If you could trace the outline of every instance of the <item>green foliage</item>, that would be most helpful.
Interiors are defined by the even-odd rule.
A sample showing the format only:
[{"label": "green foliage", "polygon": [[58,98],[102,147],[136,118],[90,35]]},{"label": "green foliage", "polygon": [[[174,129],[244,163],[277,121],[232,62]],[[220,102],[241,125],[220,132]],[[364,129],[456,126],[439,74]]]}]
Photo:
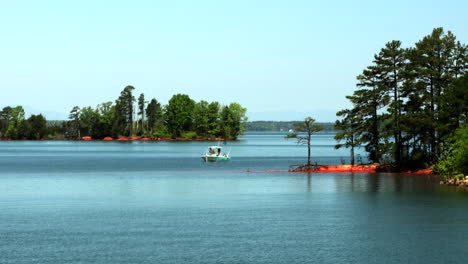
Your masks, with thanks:
[{"label": "green foliage", "polygon": [[220,115],[220,134],[223,138],[228,139],[231,137],[232,133],[232,127],[234,122],[232,114],[228,106],[224,106],[221,110]]},{"label": "green foliage", "polygon": [[158,128],[150,135],[154,138],[171,138],[171,135],[167,127],[168,126],[162,125],[160,126],[156,127]]},{"label": "green foliage", "polygon": [[[443,154],[446,144],[455,129],[467,122],[468,80],[468,47],[460,43],[450,31],[446,33],[442,28],[435,28],[432,33],[416,43],[414,47],[406,49],[401,48],[401,41],[390,41],[374,57],[373,64],[365,69],[358,77],[357,89],[352,96],[347,96],[353,105],[351,109],[338,112],[342,119],[336,122],[337,133],[336,140],[345,140],[336,147],[350,146],[352,140],[364,145],[371,161],[391,163],[401,169],[416,169],[434,164]],[[444,171],[450,170],[450,157],[445,164],[438,164],[440,168],[445,166]],[[349,112],[353,117],[353,123],[349,118]],[[356,124],[351,130],[351,123]]]},{"label": "green foliage", "polygon": [[133,93],[134,87],[128,86],[123,89],[115,103],[107,102],[97,105],[96,108],[75,106],[70,112],[68,121],[49,122],[41,115],[33,115],[26,120],[22,106],[13,107],[4,107],[0,112],[0,138],[25,139],[40,139],[44,138],[59,139],[79,139],[86,135],[96,139],[101,139],[105,137],[134,136],[134,135],[158,138],[178,138],[182,137],[193,138],[208,138],[221,137],[223,132],[227,139],[236,139],[245,129],[243,124],[247,119],[245,115],[246,109],[235,102],[225,107],[225,119],[221,120],[221,105],[217,102],[209,103],[205,101],[195,102],[187,95],[178,94],[173,96],[166,107],[162,106],[156,99],[152,99],[147,105],[142,93],[138,98],[138,111],[139,119],[134,120],[133,116],[134,100]]},{"label": "green foliage", "polygon": [[217,102],[210,102],[208,106],[207,114],[208,120],[208,130],[207,137],[215,137],[220,134],[221,131],[219,126],[219,122],[220,114],[219,115],[220,109],[220,104]]},{"label": "green foliage", "polygon": [[378,111],[386,105],[389,99],[384,90],[380,80],[381,73],[379,68],[376,64],[368,67],[357,77],[358,82],[357,86],[361,89],[356,90],[352,96],[347,96],[353,105],[353,110],[354,115],[359,117],[360,125],[358,129],[358,133],[361,141],[365,146],[366,151],[369,153],[369,159],[373,162],[380,162],[382,154],[380,147],[380,140],[381,134],[380,125],[381,119]]},{"label": "green foliage", "polygon": [[71,138],[77,139],[80,138],[80,109],[78,106],[74,106],[69,115],[69,119],[71,119],[70,124],[69,122],[68,136]]},{"label": "green foliage", "polygon": [[112,102],[105,102],[97,106],[96,113],[97,119],[91,134],[92,138],[99,139],[112,135],[112,128],[115,118],[115,107]]},{"label": "green foliage", "polygon": [[444,152],[444,157],[435,164],[434,169],[435,172],[446,177],[450,177],[454,175],[461,174],[468,175],[468,125],[466,124],[456,130],[452,138],[452,142],[449,147],[447,151]]},{"label": "green foliage", "polygon": [[189,132],[185,132],[182,134],[182,138],[185,138],[194,139],[198,138],[198,136],[196,132],[194,131],[187,131]]},{"label": "green foliage", "polygon": [[229,109],[231,116],[232,120],[231,129],[231,135],[230,139],[237,139],[238,135],[242,135],[245,130],[245,128],[244,123],[249,119],[246,117],[246,113],[247,109],[242,107],[240,104],[236,103],[232,103],[229,105]]},{"label": "green foliage", "polygon": [[446,35],[442,28],[435,28],[432,33],[416,43],[414,48],[408,49],[408,55],[409,65],[407,70],[408,80],[405,88],[405,92],[413,96],[409,99],[416,99],[416,102],[408,101],[409,104],[418,104],[419,108],[418,111],[423,121],[424,128],[428,133],[424,136],[424,140],[428,142],[427,147],[429,149],[427,159],[434,163],[440,154],[439,143],[445,135],[442,133],[444,125],[438,119],[441,108],[441,97],[449,86],[453,83],[455,77],[452,66],[454,61],[453,54],[455,54],[455,36],[449,31]]},{"label": "green foliage", "polygon": [[193,126],[194,132],[200,136],[205,137],[209,137],[210,127],[209,103],[203,100],[195,104],[195,106],[193,114]]},{"label": "green foliage", "polygon": [[83,136],[92,136],[94,133],[95,128],[98,126],[99,118],[99,113],[90,107],[89,106],[87,107],[83,107],[81,110],[79,118],[80,120],[80,134]]},{"label": "green foliage", "polygon": [[41,139],[46,137],[48,133],[47,122],[47,121],[42,114],[38,114],[40,115],[32,115],[28,118],[27,122],[22,122],[28,124],[26,130],[27,128],[26,133],[27,132],[25,136],[29,139],[34,139],[36,140]]},{"label": "green foliage", "polygon": [[193,123],[193,114],[195,103],[188,95],[182,94],[176,94],[170,99],[168,104],[166,108],[166,115],[165,113],[166,120],[166,124],[171,135],[174,138],[180,137],[183,133],[191,130]]},{"label": "green foliage", "polygon": [[36,140],[41,139],[47,137],[49,133],[54,132],[49,129],[47,120],[41,114],[37,115],[32,115],[27,119],[25,119],[25,114],[22,106],[17,106],[13,108],[11,107],[5,107],[0,113],[0,137],[5,137],[10,138],[15,140],[20,139],[29,139]]},{"label": "green foliage", "polygon": [[[354,110],[345,109],[338,112],[337,115],[343,118],[336,121],[334,129],[338,130],[334,138],[340,143],[335,145],[335,148],[338,149],[343,147],[350,148],[350,156],[351,164],[354,165],[354,150],[356,146],[357,148],[361,144],[359,136],[359,119],[357,115]],[[342,143],[340,142],[345,141]]]},{"label": "green foliage", "polygon": [[10,116],[12,111],[12,108],[8,106],[2,109],[2,111],[0,111],[0,138],[2,137],[6,137],[6,131],[8,128],[10,120]]},{"label": "green foliage", "polygon": [[247,121],[247,118],[245,117],[246,109],[242,107],[236,103],[232,103],[228,106],[224,106],[221,110],[220,117],[220,126],[221,136],[226,139],[237,139],[238,135],[242,134],[245,129],[243,123]]},{"label": "green foliage", "polygon": [[135,100],[133,94],[134,86],[126,86],[121,93],[115,104],[115,118],[113,126],[113,135],[116,136],[122,135],[129,136],[133,135],[133,104]]},{"label": "green foliage", "polygon": [[13,108],[12,108],[8,118],[8,126],[5,135],[13,139],[18,139],[25,135],[27,132],[27,128],[25,124],[21,125],[23,124],[25,118],[25,114],[24,110],[21,106],[17,106]]},{"label": "green foliage", "polygon": [[146,110],[147,124],[147,129],[149,132],[149,134],[153,134],[154,130],[158,127],[163,125],[163,113],[161,105],[157,100],[153,98],[147,106]]},{"label": "green foliage", "polygon": [[461,123],[468,124],[468,73],[465,73],[453,82],[453,84],[448,87],[445,92],[441,97],[441,109],[439,117],[440,121],[445,125],[437,127],[442,131],[442,134],[447,135],[456,129]]},{"label": "green foliage", "polygon": [[[402,161],[401,123],[402,101],[401,92],[402,94],[402,86],[405,76],[405,69],[407,66],[406,49],[401,48],[401,41],[394,40],[385,44],[385,47],[381,49],[378,55],[374,55],[374,63],[378,73],[376,77],[381,90],[384,95],[384,104],[388,109],[389,114],[383,114],[381,120],[381,124],[384,128],[381,135],[385,138],[386,144],[382,146],[380,150],[385,159],[393,158],[395,164],[400,165]],[[393,141],[390,143],[388,139],[389,137],[393,137]]]},{"label": "green foliage", "polygon": [[145,98],[143,93],[141,93],[138,99],[138,113],[137,113],[140,117],[140,118],[137,123],[137,134],[140,135],[144,134],[145,130],[144,124],[145,110],[145,105],[146,103]]}]

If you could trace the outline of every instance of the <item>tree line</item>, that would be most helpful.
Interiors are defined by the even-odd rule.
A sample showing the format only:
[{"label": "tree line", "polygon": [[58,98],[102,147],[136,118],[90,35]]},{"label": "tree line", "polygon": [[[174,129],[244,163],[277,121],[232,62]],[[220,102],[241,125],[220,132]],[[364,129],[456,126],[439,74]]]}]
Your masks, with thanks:
[{"label": "tree line", "polygon": [[352,95],[345,96],[352,103],[352,108],[340,110],[336,115],[340,118],[335,124],[335,128],[339,131],[335,137],[339,142],[336,147],[348,147],[353,152],[355,147],[363,146],[368,153],[370,162],[391,164],[395,169],[409,169],[427,167],[437,162],[453,141],[453,132],[468,121],[468,46],[458,41],[451,31],[446,32],[441,28],[435,28],[432,32],[409,48],[403,48],[400,40],[389,41],[374,57],[372,64],[365,68],[357,77],[357,88]]},{"label": "tree line", "polygon": [[154,98],[147,102],[143,93],[136,99],[134,95],[135,87],[127,86],[121,92],[119,97],[113,102],[107,102],[99,104],[94,108],[89,106],[83,107],[75,106],[70,112],[68,121],[48,123],[42,115],[33,115],[27,119],[21,106],[13,107],[5,107],[0,113],[0,137],[7,137],[13,139],[40,139],[45,137],[61,139],[78,139],[87,136],[97,139],[108,137],[125,137],[134,136],[158,138],[214,138],[237,139],[245,130],[244,124],[247,120],[246,109],[236,102],[228,105],[222,105],[218,102],[211,102],[203,101],[196,102],[187,95],[179,94],[172,96],[167,105],[163,105]]},{"label": "tree line", "polygon": [[[296,126],[297,123],[302,123],[302,121],[249,121],[245,123],[245,126],[247,131],[285,131],[294,130]],[[321,122],[317,124],[319,124],[324,128],[323,131],[328,132],[334,132],[334,123],[332,122]]]},{"label": "tree line", "polygon": [[29,118],[25,119],[25,112],[22,106],[18,106],[14,107],[6,106],[0,112],[0,138],[5,138],[20,139],[24,138],[29,139],[41,139],[50,134],[50,133],[55,133],[56,126],[49,126],[47,121],[43,115],[31,115]]}]

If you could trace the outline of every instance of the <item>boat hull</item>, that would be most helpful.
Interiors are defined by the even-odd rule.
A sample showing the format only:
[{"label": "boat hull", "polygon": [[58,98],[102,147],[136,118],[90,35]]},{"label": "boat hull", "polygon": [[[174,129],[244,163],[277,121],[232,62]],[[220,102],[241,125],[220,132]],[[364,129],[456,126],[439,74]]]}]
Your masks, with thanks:
[{"label": "boat hull", "polygon": [[230,157],[223,156],[219,155],[221,156],[203,156],[201,157],[203,161],[208,162],[212,162],[229,161],[230,159]]}]

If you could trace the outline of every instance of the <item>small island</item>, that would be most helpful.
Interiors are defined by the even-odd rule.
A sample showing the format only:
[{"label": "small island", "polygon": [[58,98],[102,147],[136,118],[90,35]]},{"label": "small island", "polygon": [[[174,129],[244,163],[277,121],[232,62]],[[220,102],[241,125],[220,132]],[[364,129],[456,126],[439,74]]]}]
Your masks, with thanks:
[{"label": "small island", "polygon": [[[412,47],[403,48],[401,41],[394,40],[389,42],[375,55],[371,65],[365,68],[357,78],[357,88],[352,95],[346,96],[352,105],[350,109],[344,109],[337,112],[338,119],[335,124],[337,148],[350,148],[350,156],[351,164],[331,167],[327,165],[312,164],[310,158],[310,144],[311,134],[324,129],[311,125],[315,121],[309,117],[304,122],[296,124],[296,131],[305,131],[307,135],[302,137],[292,133],[289,137],[298,137],[298,143],[306,143],[309,147],[308,164],[294,166],[291,170],[296,172],[317,171],[376,172],[437,173],[447,179],[442,183],[465,186],[465,176],[468,172],[468,47],[457,40],[451,31],[446,32],[441,28],[436,28]],[[363,147],[368,154],[369,164],[354,165],[354,148]]]},{"label": "small island", "polygon": [[49,121],[41,114],[31,116],[25,120],[25,112],[22,106],[10,107],[4,107],[0,114],[0,139],[7,140],[94,140],[236,140],[245,130],[243,123],[247,121],[246,109],[236,102],[228,105],[222,105],[218,102],[208,102],[203,100],[196,102],[185,94],[175,94],[169,101],[167,105],[163,105],[154,98],[147,102],[143,93],[138,96],[137,103],[133,93],[135,89],[133,86],[126,86],[122,91],[119,97],[114,102],[110,101],[98,105],[94,108],[90,106],[82,107],[76,106],[71,110],[67,121]]}]

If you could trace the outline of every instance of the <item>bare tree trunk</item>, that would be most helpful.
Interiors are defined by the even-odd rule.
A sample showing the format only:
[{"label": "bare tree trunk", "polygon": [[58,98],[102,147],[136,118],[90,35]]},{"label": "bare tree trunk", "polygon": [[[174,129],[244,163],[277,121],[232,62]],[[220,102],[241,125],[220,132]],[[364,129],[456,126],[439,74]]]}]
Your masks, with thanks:
[{"label": "bare tree trunk", "polygon": [[309,167],[311,164],[311,142],[310,144],[311,140],[311,135],[309,132],[307,141],[308,147],[308,163],[307,163]]}]

